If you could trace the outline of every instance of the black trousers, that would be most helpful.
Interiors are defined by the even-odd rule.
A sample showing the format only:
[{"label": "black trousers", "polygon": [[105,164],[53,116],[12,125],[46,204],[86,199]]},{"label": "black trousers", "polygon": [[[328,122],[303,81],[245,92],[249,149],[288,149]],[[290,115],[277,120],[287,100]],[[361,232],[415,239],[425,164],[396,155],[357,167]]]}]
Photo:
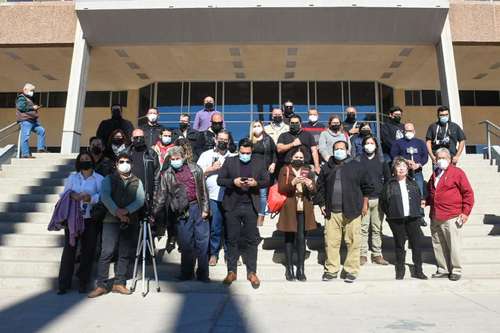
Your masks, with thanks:
[{"label": "black trousers", "polygon": [[417,218],[406,218],[399,220],[393,220],[389,221],[389,225],[392,231],[395,244],[396,268],[400,269],[404,268],[406,253],[405,248],[406,238],[408,238],[410,247],[412,250],[412,258],[415,269],[415,272],[422,272],[422,253],[421,244],[422,232],[420,228],[420,220]]},{"label": "black trousers", "polygon": [[244,261],[247,268],[247,273],[256,273],[257,267],[257,252],[258,242],[257,217],[257,213],[254,209],[252,203],[242,203],[231,211],[225,211],[225,218],[228,250],[227,261],[228,271],[236,273],[237,271],[237,261],[240,255],[239,245],[241,244],[245,251],[245,256]]},{"label": "black trousers", "polygon": [[95,254],[97,242],[98,234],[101,227],[99,223],[91,219],[85,219],[85,227],[83,235],[77,239],[77,242],[73,248],[69,243],[69,232],[68,228],[65,228],[65,241],[61,261],[59,275],[59,289],[64,290],[70,289],[74,270],[76,254],[79,242],[81,250],[79,270],[77,274],[80,281],[80,285],[87,285],[90,279],[92,269],[92,265],[95,258]]},{"label": "black trousers", "polygon": [[297,212],[297,232],[285,232],[285,246],[292,246],[294,245],[298,255],[299,260],[305,256],[305,238],[306,234],[305,229],[305,223],[304,214]]},{"label": "black trousers", "polygon": [[102,249],[97,268],[97,286],[106,288],[109,275],[109,267],[117,248],[118,250],[118,259],[114,268],[115,272],[114,285],[125,285],[126,283],[130,265],[134,256],[137,244],[137,237],[139,232],[138,223],[131,223],[126,229],[120,229],[120,223],[103,223],[102,242]]}]

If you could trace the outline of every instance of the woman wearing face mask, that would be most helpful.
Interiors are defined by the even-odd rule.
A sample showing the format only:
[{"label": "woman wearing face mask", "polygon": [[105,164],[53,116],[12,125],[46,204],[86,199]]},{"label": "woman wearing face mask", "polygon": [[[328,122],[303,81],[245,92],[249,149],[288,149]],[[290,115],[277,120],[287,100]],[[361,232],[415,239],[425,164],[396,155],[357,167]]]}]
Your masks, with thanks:
[{"label": "woman wearing face mask", "polygon": [[355,134],[350,137],[351,155],[354,158],[364,153],[364,146],[363,142],[364,138],[371,134],[371,128],[369,123],[364,122],[359,124],[359,132]]},{"label": "woman wearing face mask", "polygon": [[172,140],[172,131],[168,129],[163,129],[161,133],[159,138],[156,143],[153,147],[153,149],[157,154],[159,161],[160,165],[160,169],[163,170],[164,168],[163,169],[164,164],[167,159],[168,151],[170,148],[174,146],[174,144]]},{"label": "woman wearing face mask", "polygon": [[372,231],[371,236],[372,241],[371,256],[372,263],[383,265],[388,265],[388,262],[383,258],[382,251],[382,233],[383,213],[380,209],[379,198],[381,192],[384,184],[390,177],[390,172],[388,164],[384,162],[379,153],[379,147],[377,143],[376,138],[371,135],[367,135],[362,139],[363,152],[355,158],[366,168],[369,178],[374,186],[373,190],[368,197],[368,213],[362,217],[361,228],[361,241],[360,264],[363,265],[367,262],[369,245],[368,242],[370,226]]},{"label": "woman wearing face mask", "polygon": [[[88,285],[92,268],[92,264],[95,258],[95,252],[97,241],[97,236],[99,228],[98,223],[91,218],[91,207],[98,202],[101,190],[102,176],[94,171],[94,160],[90,153],[80,153],[76,159],[75,168],[77,172],[72,174],[66,179],[63,193],[67,191],[71,191],[70,198],[79,202],[85,225],[83,234],[77,240],[80,244],[81,251],[80,258],[80,264],[78,272],[79,282],[79,293],[85,293]],[[58,294],[64,294],[70,289],[73,275],[77,248],[78,243],[71,247],[69,236],[69,229],[65,226],[65,242],[61,260],[59,275],[59,289]]]},{"label": "woman wearing face mask", "polygon": [[[286,201],[280,212],[279,219],[277,226],[278,230],[285,233],[285,248],[286,268],[285,277],[287,281],[292,281],[296,279],[300,281],[307,281],[304,270],[305,252],[305,242],[306,232],[312,230],[316,229],[316,225],[312,200],[312,196],[315,191],[314,173],[308,166],[304,165],[304,159],[305,149],[302,147],[296,147],[289,152],[285,160],[286,165],[281,169],[278,181],[279,192],[287,195]],[[294,243],[297,254],[297,270],[295,275],[293,267],[293,259]]]},{"label": "woman wearing face mask", "polygon": [[130,143],[129,139],[124,132],[120,129],[116,129],[110,135],[106,150],[106,154],[111,160],[115,161],[117,157],[120,153],[126,152],[127,148]]},{"label": "woman wearing face mask", "polygon": [[[264,132],[264,127],[261,121],[253,121],[250,126],[250,131],[249,138],[253,145],[253,153],[256,158],[260,158],[271,175],[273,174],[275,170],[277,157],[276,150],[276,146],[272,138]],[[260,188],[260,209],[258,216],[257,224],[260,226],[263,224],[266,213],[267,195],[268,188]]]},{"label": "woman wearing face mask", "polygon": [[422,199],[417,183],[408,176],[409,167],[407,161],[402,157],[396,157],[393,162],[392,171],[394,176],[387,181],[382,190],[380,198],[380,204],[382,211],[386,214],[388,222],[392,231],[395,244],[396,265],[395,266],[397,280],[404,280],[405,272],[405,263],[406,253],[405,248],[406,238],[408,238],[412,252],[412,258],[414,266],[414,278],[426,280],[427,276],[422,272],[422,252],[420,222],[422,216],[421,207],[426,204]]}]

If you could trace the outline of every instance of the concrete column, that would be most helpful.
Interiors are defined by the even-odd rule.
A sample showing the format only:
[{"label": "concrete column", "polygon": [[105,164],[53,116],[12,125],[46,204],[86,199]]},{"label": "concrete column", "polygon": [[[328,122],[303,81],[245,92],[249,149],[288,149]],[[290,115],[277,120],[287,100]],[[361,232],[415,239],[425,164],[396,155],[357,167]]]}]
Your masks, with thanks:
[{"label": "concrete column", "polygon": [[61,154],[78,153],[80,149],[80,141],[83,117],[83,113],[85,100],[87,79],[90,60],[90,48],[87,42],[84,38],[82,29],[78,18],[77,23],[75,37],[68,91],[64,120],[61,148]]},{"label": "concrete column", "polygon": [[437,60],[441,90],[442,102],[443,105],[447,105],[450,109],[450,117],[452,121],[463,127],[461,110],[457,78],[451,32],[449,20],[449,16],[447,16],[441,35],[439,43],[436,46]]}]

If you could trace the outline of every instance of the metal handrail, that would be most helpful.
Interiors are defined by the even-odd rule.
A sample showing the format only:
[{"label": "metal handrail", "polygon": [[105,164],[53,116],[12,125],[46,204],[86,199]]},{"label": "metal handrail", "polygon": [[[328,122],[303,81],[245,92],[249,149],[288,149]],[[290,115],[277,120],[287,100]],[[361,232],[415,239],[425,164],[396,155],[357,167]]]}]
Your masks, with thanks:
[{"label": "metal handrail", "polygon": [[[17,149],[16,158],[20,158],[21,149],[20,145],[21,143],[20,126],[18,122],[13,122],[0,130],[0,142],[4,141],[6,139],[15,133],[18,132]],[[1,135],[10,129],[15,127],[16,125],[17,127],[15,130],[8,133],[2,138],[1,139]]]},{"label": "metal handrail", "polygon": [[488,156],[489,161],[490,159],[490,164],[494,163],[493,162],[493,157],[491,151],[492,147],[491,140],[491,135],[493,135],[499,138],[500,138],[500,135],[494,132],[494,130],[496,130],[500,131],[500,126],[488,120],[485,120],[478,123],[481,124],[485,125],[487,142]]}]

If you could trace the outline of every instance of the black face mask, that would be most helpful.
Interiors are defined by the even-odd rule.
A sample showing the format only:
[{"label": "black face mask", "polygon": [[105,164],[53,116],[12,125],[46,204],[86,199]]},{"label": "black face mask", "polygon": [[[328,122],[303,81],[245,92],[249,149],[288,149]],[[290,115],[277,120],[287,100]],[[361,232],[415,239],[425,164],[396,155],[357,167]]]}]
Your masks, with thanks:
[{"label": "black face mask", "polygon": [[145,142],[145,138],[142,136],[138,136],[140,137],[134,137],[132,142],[135,147],[140,148],[144,147],[146,145]]},{"label": "black face mask", "polygon": [[211,127],[213,132],[216,133],[217,133],[223,129],[223,123],[221,122],[212,122],[212,123]]},{"label": "black face mask", "polygon": [[300,128],[300,124],[290,124],[290,133],[295,134],[299,133],[301,126]]},{"label": "black face mask", "polygon": [[224,142],[222,141],[217,143],[217,148],[222,151],[226,151],[228,148],[228,142]]},{"label": "black face mask", "polygon": [[124,143],[124,139],[122,138],[120,139],[112,139],[112,144],[117,145],[115,146],[120,146]]},{"label": "black face mask", "polygon": [[96,155],[100,155],[102,152],[102,148],[98,146],[92,146],[91,149],[92,154]]},{"label": "black face mask", "polygon": [[82,161],[84,162],[80,162],[80,169],[82,170],[86,170],[93,169],[94,167],[93,163],[90,161]]},{"label": "black face mask", "polygon": [[181,131],[185,131],[189,126],[189,124],[187,123],[179,123],[179,128]]},{"label": "black face mask", "polygon": [[393,118],[394,122],[399,123],[401,122],[401,116],[394,116]]},{"label": "black face mask", "polygon": [[304,165],[304,161],[302,160],[292,160],[291,163],[292,167],[297,168],[299,168],[303,166]]},{"label": "black face mask", "polygon": [[214,108],[214,104],[209,102],[210,103],[205,103],[204,106],[205,110],[213,110]]},{"label": "black face mask", "polygon": [[371,132],[370,130],[360,130],[360,134],[363,136],[366,136],[372,133]]},{"label": "black face mask", "polygon": [[120,119],[122,118],[121,111],[119,108],[114,108],[110,111],[112,111],[112,118],[115,119]]},{"label": "black face mask", "polygon": [[285,106],[284,109],[284,114],[287,116],[289,116],[293,114],[294,113],[293,110],[293,106]]},{"label": "black face mask", "polygon": [[282,123],[283,121],[283,117],[281,116],[276,116],[272,118],[273,123],[277,124],[277,125]]},{"label": "black face mask", "polygon": [[340,130],[340,125],[338,124],[334,124],[336,125],[331,125],[329,128],[331,131],[336,132]]},{"label": "black face mask", "polygon": [[346,120],[351,121],[355,121],[356,117],[356,114],[352,113],[348,113],[346,117]]}]

